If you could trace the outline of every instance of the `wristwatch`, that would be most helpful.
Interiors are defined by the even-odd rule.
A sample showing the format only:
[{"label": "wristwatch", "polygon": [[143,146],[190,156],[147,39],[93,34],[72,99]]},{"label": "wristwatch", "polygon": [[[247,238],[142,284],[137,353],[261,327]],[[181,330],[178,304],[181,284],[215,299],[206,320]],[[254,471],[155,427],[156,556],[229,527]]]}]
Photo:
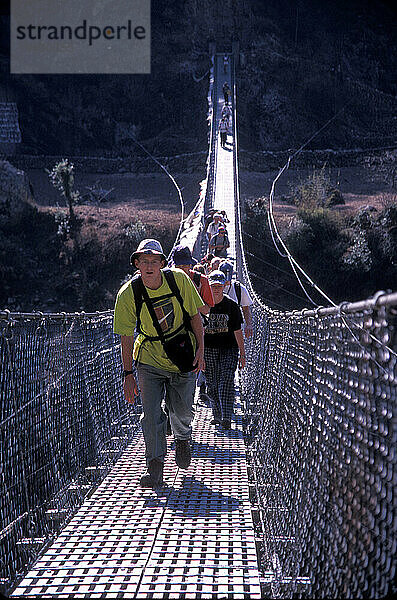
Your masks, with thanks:
[{"label": "wristwatch", "polygon": [[123,370],[122,376],[123,374],[123,379],[124,379],[129,375],[135,373],[131,370]]}]

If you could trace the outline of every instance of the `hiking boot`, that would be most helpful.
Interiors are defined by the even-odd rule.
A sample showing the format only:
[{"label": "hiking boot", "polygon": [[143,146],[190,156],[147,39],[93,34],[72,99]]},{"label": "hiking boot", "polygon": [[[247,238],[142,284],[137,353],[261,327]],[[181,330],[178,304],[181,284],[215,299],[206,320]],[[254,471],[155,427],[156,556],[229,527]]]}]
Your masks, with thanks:
[{"label": "hiking boot", "polygon": [[191,460],[191,452],[189,440],[180,440],[176,440],[175,458],[176,464],[182,469],[186,469],[190,466]]},{"label": "hiking boot", "polygon": [[148,464],[147,468],[147,472],[141,477],[140,482],[140,487],[145,488],[154,488],[159,487],[163,485],[163,473],[164,463],[157,459],[152,459]]},{"label": "hiking boot", "polygon": [[218,419],[216,418],[212,418],[214,419],[209,423],[212,425],[220,425],[221,423],[222,422]]},{"label": "hiking boot", "polygon": [[223,419],[222,424],[223,429],[228,430],[232,429],[231,428],[231,421],[229,420],[224,420]]}]

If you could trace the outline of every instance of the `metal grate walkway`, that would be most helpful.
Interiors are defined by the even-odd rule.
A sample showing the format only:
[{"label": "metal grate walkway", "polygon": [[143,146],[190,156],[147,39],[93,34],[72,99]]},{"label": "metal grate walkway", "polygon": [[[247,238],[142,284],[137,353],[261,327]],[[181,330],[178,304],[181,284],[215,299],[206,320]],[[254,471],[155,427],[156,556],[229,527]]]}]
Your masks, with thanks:
[{"label": "metal grate walkway", "polygon": [[[261,597],[254,531],[251,510],[245,449],[242,430],[242,413],[239,398],[236,392],[235,419],[232,431],[220,430],[211,425],[212,412],[208,406],[197,405],[193,429],[193,459],[189,469],[183,472],[175,465],[173,442],[165,464],[165,488],[157,491],[140,489],[138,480],[145,469],[143,436],[141,432],[91,497],[87,499],[72,520],[39,559],[14,592],[13,596],[52,598],[209,598],[252,599]],[[225,151],[217,144],[217,157],[215,206],[226,210],[229,218],[230,254],[235,256],[235,240],[233,160],[232,145]],[[225,79],[216,60],[216,115],[218,121],[223,104],[222,86]]]},{"label": "metal grate walkway", "polygon": [[174,461],[173,442],[166,461],[165,470],[166,487],[160,491],[144,490],[137,485],[144,468],[144,441],[141,433],[90,498],[86,500],[75,516],[16,589],[12,596],[69,598],[261,598],[260,585],[248,488],[247,470],[241,420],[241,408],[237,397],[235,422],[230,432],[215,429],[210,423],[212,416],[209,406],[197,405],[193,428],[193,457],[191,467],[185,471],[179,470]]},{"label": "metal grate walkway", "polygon": [[[219,132],[217,133],[216,142],[216,160],[215,183],[214,208],[220,210],[224,209],[230,221],[227,225],[227,229],[230,245],[227,255],[235,260],[236,254],[235,202],[233,152],[233,146],[234,142],[231,126],[230,133],[227,137],[227,143],[225,148],[221,148]],[[233,90],[233,86],[230,69],[224,75],[222,55],[216,62],[215,94],[216,100],[216,127],[218,132],[221,119],[221,113],[224,106],[224,100],[222,86],[226,81]]]}]

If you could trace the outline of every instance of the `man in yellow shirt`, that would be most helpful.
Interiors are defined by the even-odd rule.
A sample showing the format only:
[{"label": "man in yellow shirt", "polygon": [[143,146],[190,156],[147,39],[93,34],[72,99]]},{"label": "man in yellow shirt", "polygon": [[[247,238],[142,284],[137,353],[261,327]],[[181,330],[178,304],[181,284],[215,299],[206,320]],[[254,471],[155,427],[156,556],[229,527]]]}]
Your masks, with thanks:
[{"label": "man in yellow shirt", "polygon": [[[205,368],[204,357],[203,326],[198,310],[203,303],[191,279],[180,269],[164,269],[168,263],[158,240],[147,239],[142,241],[131,257],[131,262],[139,271],[138,275],[123,285],[117,295],[114,313],[114,332],[121,335],[121,348],[124,373],[124,391],[127,402],[133,403],[138,393],[139,384],[143,409],[141,420],[146,449],[147,472],[140,480],[140,486],[151,488],[162,485],[164,460],[167,452],[166,437],[166,416],[161,406],[165,389],[167,393],[171,426],[176,442],[176,462],[180,468],[188,468],[191,460],[190,442],[196,372]],[[169,357],[171,353],[168,346],[185,334],[186,347],[190,340],[193,352],[191,371],[183,371]],[[133,369],[133,361],[135,361],[138,382],[136,381]],[[135,327],[139,333],[134,342]],[[175,360],[181,352],[177,349]]]}]

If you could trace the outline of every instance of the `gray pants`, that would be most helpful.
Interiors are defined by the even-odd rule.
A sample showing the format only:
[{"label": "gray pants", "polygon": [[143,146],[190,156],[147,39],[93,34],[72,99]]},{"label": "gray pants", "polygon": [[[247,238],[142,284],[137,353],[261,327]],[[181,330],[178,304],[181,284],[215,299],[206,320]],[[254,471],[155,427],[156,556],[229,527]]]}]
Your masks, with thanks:
[{"label": "gray pants", "polygon": [[192,372],[188,373],[173,373],[145,364],[137,363],[138,382],[141,394],[143,410],[141,421],[146,449],[145,455],[147,462],[155,458],[163,461],[167,453],[166,434],[166,416],[161,405],[165,390],[167,396],[167,402],[172,430],[176,439],[190,439],[192,430],[191,423],[193,416],[193,401],[195,389],[196,374]]}]

